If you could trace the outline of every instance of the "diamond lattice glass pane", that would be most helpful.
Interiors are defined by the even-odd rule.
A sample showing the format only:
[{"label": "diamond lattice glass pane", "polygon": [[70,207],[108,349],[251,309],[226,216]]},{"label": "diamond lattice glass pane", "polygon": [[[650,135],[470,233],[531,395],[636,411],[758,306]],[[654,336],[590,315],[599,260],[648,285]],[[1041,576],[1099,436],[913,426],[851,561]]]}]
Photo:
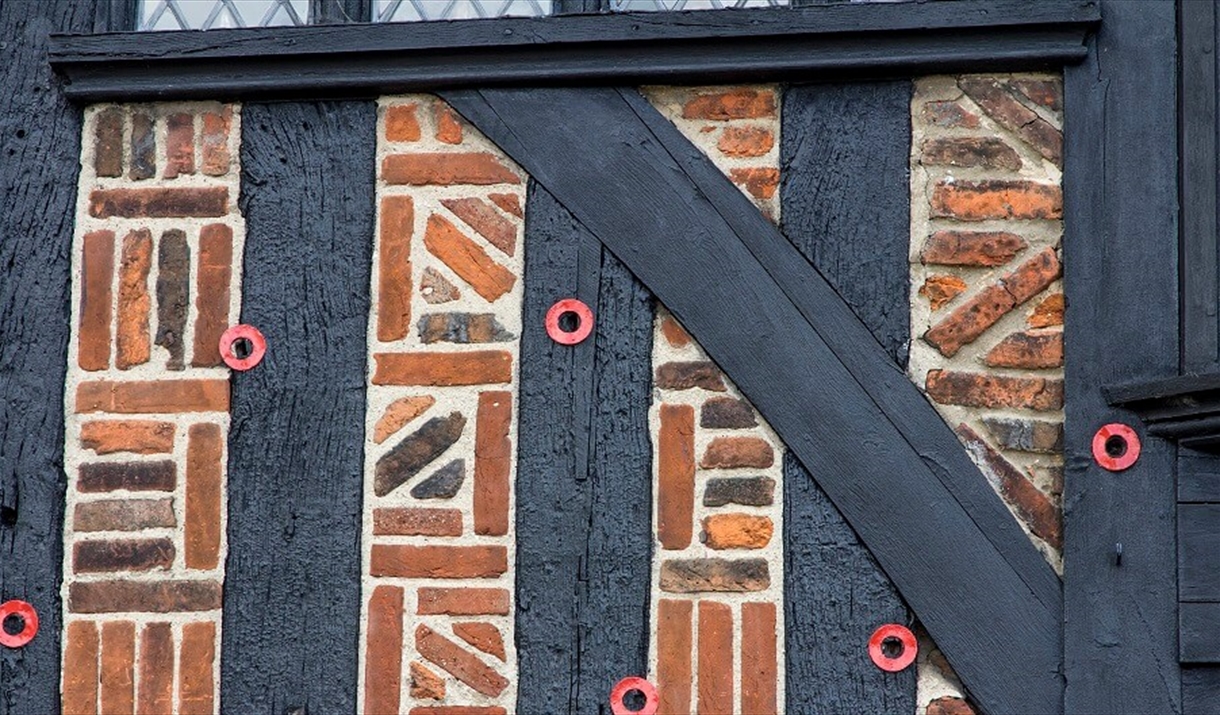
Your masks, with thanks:
[{"label": "diamond lattice glass pane", "polygon": [[552,0],[376,0],[374,7],[374,20],[380,22],[399,22],[485,18],[518,16],[532,17],[549,15],[552,11]]},{"label": "diamond lattice glass pane", "polygon": [[240,27],[262,27],[307,24],[309,0],[140,0],[140,30],[186,30]]},{"label": "diamond lattice glass pane", "polygon": [[618,12],[647,11],[668,11],[763,7],[772,7],[785,6],[789,4],[789,0],[611,0],[611,11]]}]

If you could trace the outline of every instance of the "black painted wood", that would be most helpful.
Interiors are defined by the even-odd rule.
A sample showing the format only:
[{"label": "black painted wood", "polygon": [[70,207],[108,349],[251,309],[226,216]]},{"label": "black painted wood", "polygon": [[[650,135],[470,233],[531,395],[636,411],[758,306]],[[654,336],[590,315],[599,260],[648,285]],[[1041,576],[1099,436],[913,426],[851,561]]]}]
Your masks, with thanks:
[{"label": "black painted wood", "polygon": [[0,2],[0,42],[6,70],[0,74],[0,96],[4,97],[0,120],[0,293],[0,602],[18,598],[31,603],[41,618],[39,634],[21,650],[0,647],[0,715],[59,711],[63,502],[66,479],[63,468],[64,394],[70,327],[71,257],[81,130],[81,114],[64,99],[61,83],[46,64],[49,32],[84,32],[108,27],[105,3],[85,0],[50,0],[38,3]]},{"label": "black painted wood", "polygon": [[[906,242],[899,240],[909,229],[910,82],[793,86],[785,90],[781,118],[781,214],[784,234],[816,267],[865,324],[895,363],[905,367],[909,337],[909,271]],[[786,706],[801,713],[912,712],[915,708],[915,669],[889,674],[875,667],[859,643],[879,625],[887,622],[910,623],[911,615],[891,582],[829,499],[791,452],[784,456],[785,622]]]},{"label": "black painted wood", "polygon": [[1182,663],[1220,663],[1220,640],[1215,636],[1220,630],[1220,602],[1208,602],[1204,603],[1181,603],[1180,608],[1180,630],[1179,634],[1180,658]]},{"label": "black painted wood", "polygon": [[1181,327],[1183,371],[1193,372],[1217,369],[1220,352],[1217,311],[1220,304],[1220,287],[1217,283],[1217,264],[1220,259],[1220,243],[1217,238],[1217,177],[1220,166],[1217,162],[1217,111],[1216,2],[1180,1],[1178,15],[1179,35],[1181,184],[1180,188],[1182,213],[1181,236],[1182,296]]},{"label": "black painted wood", "polygon": [[940,418],[823,278],[712,164],[634,90],[533,90],[446,91],[442,96],[523,166],[593,233],[665,304],[742,390],[814,476],[918,614],[986,712],[1060,711],[1060,588],[1056,576],[1031,545]]},{"label": "black painted wood", "polygon": [[1182,668],[1182,685],[1183,711],[1184,715],[1220,715],[1220,666],[1195,666]]},{"label": "black painted wood", "polygon": [[[1178,442],[1182,446],[1215,453],[1220,450],[1220,374],[1214,371],[1202,374],[1189,374],[1107,387],[1102,391],[1110,405],[1132,411],[1146,425],[1148,433]],[[1182,276],[1184,294],[1188,293],[1189,271],[1184,265]],[[1183,349],[1188,349],[1192,340],[1183,333]],[[1184,303],[1183,310],[1189,310]]]},{"label": "black painted wood", "polygon": [[1177,467],[1178,503],[1220,503],[1220,457],[1187,449],[1179,449]]},{"label": "black painted wood", "polygon": [[268,343],[266,358],[253,370],[234,374],[228,469],[228,531],[221,672],[222,712],[355,713],[361,578],[361,531],[367,328],[373,230],[376,108],[371,102],[243,105],[241,210],[246,219],[241,319],[263,331]]},{"label": "black painted wood", "polygon": [[[1139,462],[1120,474],[1107,472],[1092,462],[1091,441],[1099,426],[1116,420],[1134,425],[1135,415],[1108,405],[1098,386],[1130,383],[1175,375],[1178,368],[1177,214],[1175,4],[1107,2],[1103,2],[1104,24],[1090,47],[1089,60],[1065,71],[1065,193],[1064,281],[1069,314],[1065,325],[1066,375],[1065,591],[1065,709],[1069,712],[1181,712],[1176,636],[1175,448],[1161,439],[1145,437]],[[1124,547],[1121,567],[1115,561],[1117,543]]]},{"label": "black painted wood", "polygon": [[804,8],[765,8],[720,12],[603,13],[547,17],[290,28],[213,30],[206,33],[158,33],[56,38],[53,65],[70,79],[69,95],[81,101],[189,98],[305,98],[370,97],[398,92],[514,84],[621,84],[829,79],[833,77],[958,70],[1049,68],[1084,58],[1083,36],[1099,21],[1097,0],[959,0],[952,2],[847,4]]},{"label": "black painted wood", "polygon": [[1178,508],[1178,586],[1179,600],[1185,602],[1220,601],[1220,504],[1181,504]]},{"label": "black painted wood", "polygon": [[373,0],[311,0],[309,12],[309,22],[316,25],[323,24],[339,24],[366,23],[374,20]]},{"label": "black painted wood", "polygon": [[[647,416],[651,397],[652,295],[541,186],[530,182],[526,211],[524,325],[521,339],[520,416],[517,483],[516,632],[519,712],[580,713],[603,711],[612,686],[623,677],[646,674],[648,661],[651,530],[651,448]],[[547,336],[542,319],[555,300],[576,296],[594,309],[595,334],[576,346],[558,345]]]}]

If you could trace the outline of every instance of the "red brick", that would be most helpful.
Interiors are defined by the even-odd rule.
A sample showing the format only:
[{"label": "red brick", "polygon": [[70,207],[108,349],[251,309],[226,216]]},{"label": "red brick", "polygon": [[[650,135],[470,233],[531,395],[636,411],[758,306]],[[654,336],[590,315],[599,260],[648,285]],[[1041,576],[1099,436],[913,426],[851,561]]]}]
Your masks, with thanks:
[{"label": "red brick", "polygon": [[404,598],[403,589],[395,586],[380,585],[375,587],[369,600],[368,613],[364,711],[368,713],[398,713],[400,706],[402,671]]},{"label": "red brick", "polygon": [[967,289],[967,283],[955,275],[930,275],[920,288],[918,293],[928,299],[931,310],[937,311]]},{"label": "red brick", "polygon": [[756,437],[716,437],[708,446],[700,463],[702,468],[743,468],[747,467],[760,468],[770,467],[774,462],[774,450],[767,441]]},{"label": "red brick", "polygon": [[694,410],[693,406],[663,404],[660,408],[660,425],[657,450],[658,469],[657,502],[657,536],[663,549],[683,549],[690,545],[693,531],[693,513],[695,493]]},{"label": "red brick", "polygon": [[75,486],[80,493],[93,493],[119,490],[140,491],[173,491],[176,485],[176,463],[170,459],[162,461],[112,462],[87,463],[80,465]]},{"label": "red brick", "polygon": [[189,429],[186,468],[184,550],[185,564],[188,569],[213,569],[218,566],[221,541],[224,439],[218,424],[210,423],[193,424]]},{"label": "red brick", "polygon": [[435,403],[435,398],[429,395],[420,395],[400,398],[388,405],[385,411],[378,420],[374,428],[374,442],[380,444],[403,428],[407,424],[426,411]]},{"label": "red brick", "polygon": [[120,369],[125,369],[148,362],[150,355],[149,319],[151,300],[148,288],[148,278],[151,266],[152,236],[148,229],[139,229],[129,233],[123,240],[121,266],[119,271],[118,308],[116,324],[116,366]]},{"label": "red brick", "polygon": [[736,549],[757,549],[765,547],[771,540],[774,529],[771,519],[765,516],[737,513],[719,513],[704,517],[702,524],[707,547],[715,550]]},{"label": "red brick", "polygon": [[196,302],[197,316],[195,324],[192,364],[198,367],[218,366],[222,364],[219,348],[219,339],[228,326],[230,303],[230,286],[232,266],[232,228],[222,224],[208,224],[201,229]]},{"label": "red brick", "polygon": [[487,196],[490,200],[503,210],[519,218],[523,218],[524,214],[519,198],[516,194],[502,193],[492,193]]},{"label": "red brick", "polygon": [[427,578],[493,578],[507,572],[507,549],[503,546],[425,546],[373,544],[371,556],[370,575],[378,577]]},{"label": "red brick", "polygon": [[520,184],[522,180],[513,170],[501,163],[498,157],[490,153],[481,152],[441,152],[434,153],[398,154],[385,157],[382,164],[382,177],[388,184],[407,185],[477,185]]},{"label": "red brick", "polygon": [[95,174],[100,177],[118,177],[122,175],[123,163],[123,131],[124,117],[121,109],[111,108],[97,114],[95,128],[94,163]]},{"label": "red brick", "polygon": [[1044,369],[1062,367],[1064,358],[1062,330],[1020,332],[1011,334],[989,351],[984,359],[987,366],[1032,369]]},{"label": "red brick", "polygon": [[433,213],[428,220],[424,243],[429,252],[442,261],[487,301],[493,302],[513,289],[517,277],[508,269],[492,260],[485,251],[442,216]]},{"label": "red brick", "polygon": [[180,654],[179,711],[180,715],[211,715],[214,711],[215,688],[214,683],[215,639],[215,624],[211,622],[194,622],[183,625]]},{"label": "red brick", "polygon": [[665,316],[661,322],[661,331],[667,341],[671,346],[679,348],[684,347],[690,343],[691,339],[689,335],[681,325],[671,316]]},{"label": "red brick", "polygon": [[142,628],[140,639],[139,676],[137,715],[162,715],[173,712],[173,689],[175,654],[172,628],[169,623],[149,623]]},{"label": "red brick", "polygon": [[464,222],[473,228],[493,245],[509,256],[514,255],[517,235],[516,226],[506,218],[489,203],[477,198],[467,197],[455,199],[444,199],[440,202]]},{"label": "red brick", "polygon": [[478,692],[489,697],[496,697],[509,685],[508,680],[492,669],[475,656],[443,636],[422,624],[416,627],[415,636],[416,649],[423,658],[435,664]]},{"label": "red brick", "polygon": [[1062,110],[1062,84],[1059,80],[1017,79],[1010,80],[1010,85],[1026,97],[1035,103],[1057,112]]},{"label": "red brick", "polygon": [[921,147],[920,161],[923,165],[936,166],[979,167],[990,169],[1018,170],[1023,164],[1016,151],[1001,139],[996,137],[954,137],[952,138],[933,138],[925,140]]},{"label": "red brick", "polygon": [[379,508],[374,510],[374,535],[423,536],[460,536],[462,532],[462,511],[457,509],[429,508]]},{"label": "red brick", "polygon": [[97,381],[82,382],[78,385],[76,395],[76,413],[102,412],[132,414],[196,412],[227,412],[229,405],[229,383],[227,379],[132,381],[125,382]]},{"label": "red brick", "polygon": [[512,393],[505,391],[479,393],[474,454],[473,520],[475,534],[501,536],[508,533],[511,459],[512,453],[509,435],[512,418]]},{"label": "red brick", "polygon": [[779,170],[771,167],[751,167],[749,168],[731,168],[730,173],[730,179],[736,184],[745,188],[750,195],[757,199],[769,199],[773,197],[779,185]]},{"label": "red brick", "polygon": [[503,589],[487,588],[441,588],[430,587],[419,589],[418,596],[417,615],[447,615],[462,616],[485,615],[507,615],[509,611],[509,592]]},{"label": "red brick", "polygon": [[229,211],[227,187],[209,187],[205,188],[179,188],[99,189],[91,192],[89,209],[90,215],[96,218],[109,218],[114,217],[135,218],[224,217]]},{"label": "red brick", "polygon": [[194,155],[195,142],[194,135],[194,116],[186,113],[175,113],[168,116],[167,121],[166,148],[166,161],[162,176],[170,180],[182,174],[195,174]]},{"label": "red brick", "polygon": [[929,264],[992,267],[1006,264],[1019,252],[1027,247],[1027,242],[1020,236],[1014,233],[1001,231],[981,232],[950,230],[942,230],[934,233],[927,239],[921,251],[920,258],[922,263]]},{"label": "red brick", "polygon": [[87,573],[164,570],[172,566],[175,555],[175,547],[169,538],[152,538],[150,539],[124,539],[77,541],[73,546],[73,573]]},{"label": "red brick", "polygon": [[100,712],[106,715],[134,712],[135,696],[135,627],[131,621],[111,621],[102,623],[101,631],[100,702]]},{"label": "red brick", "polygon": [[172,451],[176,428],[174,423],[144,420],[92,420],[81,425],[80,441],[83,448],[92,450],[99,454],[126,452],[141,454],[167,453]]},{"label": "red brick", "polygon": [[1053,411],[1063,408],[1063,383],[1059,380],[1040,378],[1022,378],[933,370],[927,374],[926,392],[932,399],[939,403],[988,408],[1007,407],[1040,411]]},{"label": "red brick", "polygon": [[503,708],[498,706],[420,706],[411,708],[408,715],[506,715],[507,711]]},{"label": "red brick", "polygon": [[775,603],[744,603],[741,608],[742,617],[740,662],[741,674],[741,712],[756,715],[775,715],[777,711],[777,611]]},{"label": "red brick", "polygon": [[999,490],[1005,501],[1012,505],[1034,534],[1045,541],[1054,549],[1062,548],[1062,525],[1061,514],[1050,499],[1044,494],[1021,472],[996,451],[965,423],[958,425],[957,432],[976,462],[988,474],[990,483],[999,484]]},{"label": "red brick", "polygon": [[949,100],[925,102],[921,110],[921,116],[924,122],[931,125],[955,128],[976,128],[979,124],[979,116],[965,109],[958,101]]},{"label": "red brick", "polygon": [[99,672],[99,637],[97,624],[89,621],[71,621],[66,626],[63,668],[62,703],[62,712],[66,715],[97,715]]},{"label": "red brick", "polygon": [[211,111],[202,113],[202,135],[201,139],[202,167],[202,172],[209,176],[222,176],[228,173],[230,166],[230,156],[228,146],[228,142],[231,125],[232,110],[231,106],[225,106],[219,111]]},{"label": "red brick", "polygon": [[718,142],[718,148],[724,155],[734,157],[756,157],[766,155],[774,146],[774,135],[771,130],[761,127],[742,127],[730,126],[725,129]]},{"label": "red brick", "polygon": [[658,715],[687,715],[692,712],[691,704],[692,696],[692,602],[669,599],[661,599],[658,603],[657,643],[657,686],[659,702]]},{"label": "red brick", "polygon": [[943,319],[924,334],[923,339],[936,348],[945,356],[952,357],[965,345],[971,343],[1014,308],[1016,303],[1011,293],[1006,290],[1002,284],[996,284],[982,290]]},{"label": "red brick", "polygon": [[1032,298],[1046,288],[1061,275],[1061,266],[1054,248],[1047,247],[1001,279],[1005,289],[1012,294],[1017,304],[1021,304]]},{"label": "red brick", "polygon": [[453,633],[472,646],[483,652],[494,656],[503,662],[507,659],[503,638],[499,629],[491,623],[479,622],[465,622],[452,624]]},{"label": "red brick", "polygon": [[86,234],[83,239],[80,317],[78,344],[78,363],[81,368],[88,371],[104,370],[109,367],[110,353],[115,245],[113,231],[95,231]]},{"label": "red brick", "polygon": [[747,88],[740,88],[711,93],[701,93],[686,102],[683,108],[683,117],[690,119],[701,119],[723,121],[741,119],[774,117],[776,113],[776,100],[774,92],[767,90],[758,90]]},{"label": "red brick", "polygon": [[927,707],[926,715],[976,715],[976,711],[970,705],[967,701],[961,698],[949,696],[945,696],[936,699],[929,703]]},{"label": "red brick", "polygon": [[684,390],[698,387],[709,391],[724,392],[726,388],[720,373],[713,363],[706,361],[692,361],[690,362],[671,362],[662,364],[656,368],[655,381],[657,388],[665,390]]},{"label": "red brick", "polygon": [[69,586],[68,611],[76,613],[160,613],[209,611],[221,608],[221,584],[214,581],[144,581],[114,580],[112,581],[74,582]]},{"label": "red brick", "polygon": [[725,604],[708,601],[700,601],[698,611],[698,711],[700,715],[731,715],[734,711],[733,662],[733,617],[731,607]]},{"label": "red brick", "polygon": [[421,137],[421,131],[417,115],[417,104],[403,104],[387,107],[385,114],[385,133],[387,141],[410,142],[418,141]]},{"label": "red brick", "polygon": [[998,180],[964,181],[939,181],[934,189],[931,204],[933,218],[953,218],[965,221],[978,221],[994,219],[1062,219],[1062,192],[1059,186],[1022,180]]},{"label": "red brick", "polygon": [[450,353],[378,353],[374,355],[375,369],[372,383],[378,385],[418,385],[441,386],[492,384],[509,384],[512,378],[512,355],[504,351],[487,350]]},{"label": "red brick", "polygon": [[411,319],[412,269],[410,252],[414,218],[413,202],[411,196],[389,196],[382,200],[380,222],[379,252],[377,336],[380,341],[387,342],[401,340],[409,334]]},{"label": "red brick", "polygon": [[1032,328],[1042,328],[1063,325],[1065,304],[1063,293],[1056,293],[1048,296],[1037,305],[1027,319],[1028,326]]},{"label": "red brick", "polygon": [[1000,80],[980,78],[960,79],[959,85],[980,107],[986,114],[1002,126],[1018,135],[1044,157],[1060,166],[1062,161],[1062,133],[1032,110],[1020,103]]},{"label": "red brick", "polygon": [[[412,698],[423,700],[443,700],[446,692],[446,685],[444,679],[419,662],[413,661],[409,664],[410,674],[410,694]],[[385,711],[397,713],[398,709]]]},{"label": "red brick", "polygon": [[433,106],[433,112],[436,129],[436,139],[443,143],[456,145],[461,143],[463,135],[462,127],[455,112],[444,102],[436,102]]},{"label": "red brick", "polygon": [[167,528],[177,526],[171,498],[157,499],[121,499],[80,502],[76,504],[73,517],[73,529],[78,532],[121,531],[139,531],[152,528]]}]

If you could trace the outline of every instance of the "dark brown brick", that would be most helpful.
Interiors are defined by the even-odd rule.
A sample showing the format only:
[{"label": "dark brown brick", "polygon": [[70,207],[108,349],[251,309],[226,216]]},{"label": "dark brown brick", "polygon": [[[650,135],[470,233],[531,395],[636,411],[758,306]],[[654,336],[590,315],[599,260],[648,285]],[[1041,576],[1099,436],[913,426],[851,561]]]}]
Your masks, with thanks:
[{"label": "dark brown brick", "polygon": [[80,316],[78,339],[78,364],[84,371],[95,371],[108,369],[110,363],[114,265],[115,237],[112,231],[92,231],[83,237]]},{"label": "dark brown brick", "polygon": [[496,697],[508,686],[509,681],[484,663],[477,657],[423,624],[416,627],[415,636],[416,649],[422,657],[445,670],[459,680],[478,692],[490,697]]},{"label": "dark brown brick", "polygon": [[1060,454],[1063,450],[1063,427],[1061,423],[1019,418],[1003,417],[986,417],[981,420],[989,433],[1002,448],[1030,452],[1049,454]]},{"label": "dark brown brick", "polygon": [[719,370],[713,363],[705,361],[696,362],[673,362],[665,363],[656,368],[655,382],[658,389],[671,390],[682,390],[691,389],[696,387],[712,391],[721,392],[727,391]]},{"label": "dark brown brick", "polygon": [[174,641],[171,623],[149,623],[142,628],[140,636],[139,681],[136,715],[159,715],[173,712],[173,689],[175,664]]},{"label": "dark brown brick", "polygon": [[1028,78],[1013,78],[1008,84],[1035,103],[1057,112],[1062,111],[1062,82],[1056,79],[1043,80]]},{"label": "dark brown brick", "polygon": [[1057,165],[1062,165],[1062,133],[1033,111],[1019,102],[1005,84],[998,80],[977,78],[959,80],[959,85],[980,107],[990,117],[1002,126],[1018,135],[1043,156]]},{"label": "dark brown brick", "polygon": [[520,198],[515,194],[507,193],[490,193],[487,197],[503,210],[519,218],[524,218],[524,213],[521,204]]},{"label": "dark brown brick", "polygon": [[493,313],[431,313],[420,318],[418,326],[419,336],[424,344],[433,344],[439,342],[446,342],[458,344],[482,344],[514,341],[515,336],[504,328]]},{"label": "dark brown brick", "polygon": [[437,470],[410,490],[410,494],[413,498],[422,500],[439,499],[449,499],[455,497],[464,482],[466,474],[466,460],[458,458],[451,461]]},{"label": "dark brown brick", "polygon": [[426,546],[373,544],[371,558],[370,575],[377,577],[423,578],[494,578],[507,572],[507,549],[503,546]]},{"label": "dark brown brick", "polygon": [[958,102],[954,100],[925,102],[921,109],[922,120],[930,125],[954,128],[976,128],[979,124],[979,117],[965,108]]},{"label": "dark brown brick", "polygon": [[418,589],[417,615],[443,615],[462,616],[485,615],[507,615],[509,611],[509,593],[506,589],[486,588],[441,588],[430,587]]},{"label": "dark brown brick", "polygon": [[118,177],[122,175],[123,163],[123,132],[124,114],[119,108],[109,108],[97,114],[95,129],[94,162],[95,174],[100,177]]},{"label": "dark brown brick", "polygon": [[153,117],[144,113],[137,113],[132,116],[131,145],[131,163],[128,176],[133,180],[141,180],[151,178],[156,175],[156,154],[155,123]]},{"label": "dark brown brick", "polygon": [[175,113],[167,116],[166,149],[166,160],[162,176],[170,180],[180,175],[189,175],[195,173],[194,153],[195,144],[194,129],[194,115],[186,113]]},{"label": "dark brown brick", "polygon": [[660,587],[662,591],[676,593],[723,592],[751,592],[764,590],[771,585],[767,560],[759,558],[743,559],[697,558],[693,559],[667,559],[662,562],[660,576]]},{"label": "dark brown brick", "polygon": [[426,267],[422,274],[420,284],[420,292],[426,302],[430,304],[441,304],[454,301],[461,297],[461,290],[434,268]]},{"label": "dark brown brick", "polygon": [[994,137],[956,137],[954,138],[934,138],[925,140],[921,148],[920,162],[925,165],[967,167],[981,167],[991,169],[1018,170],[1022,165],[1021,159],[1015,150],[1001,139]]},{"label": "dark brown brick", "polygon": [[921,263],[928,264],[989,267],[1007,264],[1019,252],[1027,247],[1027,242],[1020,236],[1014,233],[1002,231],[981,232],[950,230],[942,230],[934,233],[926,240],[920,254]]},{"label": "dark brown brick", "polygon": [[751,506],[767,506],[772,504],[774,500],[775,480],[764,476],[755,477],[727,478],[714,478],[708,480],[704,490],[703,505],[710,507],[717,507],[732,504]]},{"label": "dark brown brick", "polygon": [[495,706],[418,706],[410,709],[407,715],[506,715],[507,711],[503,707]]},{"label": "dark brown brick", "polygon": [[211,611],[221,608],[221,583],[213,581],[150,581],[113,580],[107,581],[74,582],[69,587],[69,611],[75,613],[158,613]]},{"label": "dark brown brick", "polygon": [[1063,407],[1063,384],[1061,380],[1038,378],[1022,378],[936,370],[932,370],[927,375],[926,392],[932,399],[939,403],[988,408],[1007,407],[1040,411],[1054,411]]},{"label": "dark brown brick", "polygon": [[77,503],[74,510],[73,529],[77,532],[122,531],[138,531],[151,528],[163,528],[176,526],[176,519],[171,498],[161,499],[119,499],[94,501]]},{"label": "dark brown brick", "polygon": [[490,243],[510,257],[515,254],[517,231],[516,226],[506,218],[489,203],[479,198],[467,197],[463,198],[442,199],[441,203],[459,218],[485,238]]},{"label": "dark brown brick", "polygon": [[374,535],[423,536],[460,536],[462,532],[462,511],[457,509],[415,508],[379,508],[374,510]]},{"label": "dark brown brick", "polygon": [[113,217],[136,218],[224,217],[228,212],[228,187],[208,187],[204,188],[154,188],[93,190],[90,195],[89,213],[96,218],[109,218]]},{"label": "dark brown brick", "polygon": [[707,469],[724,468],[765,468],[774,464],[774,450],[766,440],[755,437],[716,437],[708,446],[700,462],[700,466]]},{"label": "dark brown brick", "polygon": [[78,491],[85,493],[105,492],[119,490],[142,491],[173,491],[176,485],[176,463],[171,460],[150,462],[119,462],[87,463],[80,465],[77,486]]},{"label": "dark brown brick", "polygon": [[461,413],[453,412],[445,417],[435,417],[427,421],[416,431],[402,440],[378,460],[375,467],[374,490],[377,496],[385,496],[401,486],[444,453],[460,438],[467,421]]},{"label": "dark brown brick", "polygon": [[700,409],[700,426],[706,428],[743,429],[757,426],[756,414],[751,406],[745,400],[729,397],[712,397],[705,401]]},{"label": "dark brown brick", "polygon": [[984,360],[988,366],[1030,369],[1044,369],[1061,367],[1064,360],[1062,330],[1042,330],[1015,333],[1008,336],[988,352]]},{"label": "dark brown brick", "polygon": [[999,485],[999,491],[1006,501],[1014,507],[1033,533],[1056,549],[1062,548],[1062,519],[1059,511],[1047,496],[1040,491],[1026,476],[1010,463],[968,426],[963,423],[956,430],[977,464],[988,473],[990,482]]},{"label": "dark brown brick", "polygon": [[154,344],[166,349],[169,354],[166,367],[171,370],[183,370],[184,366],[186,320],[189,309],[190,252],[184,231],[170,229],[162,234],[158,248],[158,276],[156,281],[157,313],[158,324]]},{"label": "dark brown brick", "polygon": [[1062,193],[1059,185],[1045,184],[1023,180],[983,180],[979,181],[945,180],[937,183],[934,189],[931,204],[933,218],[952,218],[965,221],[978,221],[996,219],[1062,219]]},{"label": "dark brown brick", "polygon": [[195,324],[192,365],[199,367],[220,366],[222,362],[219,350],[219,339],[228,326],[228,318],[230,306],[230,285],[232,266],[232,228],[222,224],[210,224],[201,229],[196,301],[197,318]]},{"label": "dark brown brick", "polygon": [[965,700],[961,698],[949,696],[945,696],[936,699],[930,702],[927,707],[926,715],[976,715],[975,709]]},{"label": "dark brown brick", "polygon": [[167,538],[154,538],[152,539],[93,540],[75,542],[73,549],[73,570],[77,573],[117,572],[122,571],[147,571],[157,569],[166,569],[172,566],[176,550],[171,540]]}]

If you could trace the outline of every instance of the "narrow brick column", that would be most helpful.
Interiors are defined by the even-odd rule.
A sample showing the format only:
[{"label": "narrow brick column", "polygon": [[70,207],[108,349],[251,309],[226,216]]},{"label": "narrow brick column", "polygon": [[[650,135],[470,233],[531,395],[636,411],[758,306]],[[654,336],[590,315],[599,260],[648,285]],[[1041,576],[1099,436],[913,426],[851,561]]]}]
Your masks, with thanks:
[{"label": "narrow brick column", "polygon": [[228,370],[219,359],[218,337],[236,317],[243,224],[238,211],[238,108],[229,105],[196,103],[91,107],[86,112],[73,263],[75,278],[66,406],[65,470],[68,476],[64,571],[65,627],[63,681],[64,713],[133,712],[215,713],[224,554],[225,444],[229,418]]},{"label": "narrow brick column", "polygon": [[375,247],[369,339],[371,356],[368,394],[364,547],[366,572],[360,712],[386,713],[504,713],[515,708],[516,690],[512,606],[513,487],[516,458],[518,346],[521,322],[524,173],[440,101],[427,95],[383,98],[379,123],[379,225]]},{"label": "narrow brick column", "polygon": [[[658,686],[663,713],[739,713],[753,715],[783,712],[783,641],[782,442],[670,313],[659,309],[654,336],[655,400],[652,408],[656,545],[650,676]],[[726,88],[653,88],[644,92],[653,103],[774,221],[779,219],[779,94],[773,86]]]}]

